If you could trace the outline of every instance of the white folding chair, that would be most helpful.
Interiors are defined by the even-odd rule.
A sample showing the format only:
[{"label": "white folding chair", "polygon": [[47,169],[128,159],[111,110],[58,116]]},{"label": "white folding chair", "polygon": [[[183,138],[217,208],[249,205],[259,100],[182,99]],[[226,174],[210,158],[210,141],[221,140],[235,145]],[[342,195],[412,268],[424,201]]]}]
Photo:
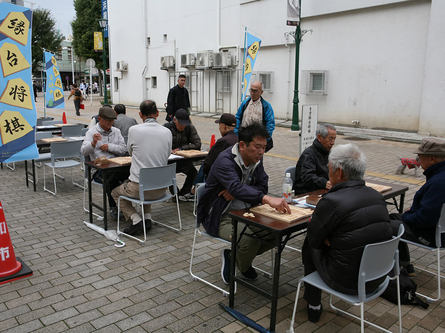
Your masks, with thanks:
[{"label": "white folding chair", "polygon": [[441,278],[444,278],[441,274],[441,256],[442,244],[441,237],[442,233],[445,233],[445,203],[441,210],[441,214],[438,222],[436,226],[435,239],[436,247],[430,247],[423,244],[408,240],[402,237],[401,241],[411,245],[414,245],[432,252],[436,252],[437,272],[433,272],[424,268],[416,266],[419,270],[427,272],[436,276],[437,278],[437,297],[434,298],[423,294],[418,292],[415,293],[420,296],[425,298],[428,302],[434,302],[440,300],[441,296]]},{"label": "white folding chair", "polygon": [[[229,291],[220,287],[213,283],[193,273],[193,265],[194,253],[196,244],[197,236],[206,236],[211,238],[222,242],[229,245],[232,243],[222,238],[211,236],[206,232],[200,228],[200,224],[197,218],[195,218],[196,221],[191,254],[189,269],[190,274],[194,280],[198,280],[222,292],[224,296],[229,295]],[[196,204],[198,205],[199,201],[202,197],[205,187],[205,183],[203,183],[202,186],[198,186],[195,193],[196,197]],[[272,274],[254,266],[254,268],[270,278]],[[271,252],[272,262],[272,268],[273,264],[274,253],[272,248]]]},{"label": "white folding chair", "polygon": [[[168,201],[174,196],[176,200],[177,212],[179,224],[179,228],[176,228],[170,225],[151,219],[153,223],[155,223],[177,231],[182,230],[182,224],[179,206],[176,181],[176,164],[173,163],[166,166],[150,168],[144,168],[140,169],[139,182],[139,198],[134,198],[126,196],[119,196],[118,201],[118,208],[117,231],[118,235],[121,234],[134,239],[140,242],[146,242],[146,235],[144,209],[144,205],[145,205]],[[144,239],[142,240],[136,237],[127,234],[119,230],[120,220],[120,199],[128,200],[141,206],[142,216],[142,222],[144,234]],[[152,200],[145,200],[144,192],[152,190],[163,189],[161,188],[166,188],[165,194],[161,198]],[[172,195],[168,190],[169,186],[173,186],[174,194]]]},{"label": "white folding chair", "polygon": [[79,125],[62,126],[62,137],[78,137],[82,136],[82,131],[83,125],[79,124]]},{"label": "white folding chair", "polygon": [[[81,157],[80,149],[83,141],[67,141],[65,142],[55,142],[51,143],[51,162],[44,163],[43,171],[44,175],[44,190],[56,196],[57,191],[56,184],[56,176],[55,169],[78,167],[81,163],[77,160],[72,159],[76,158],[80,159]],[[52,191],[46,187],[46,167],[52,168],[54,187],[54,191]],[[81,188],[83,188],[82,185],[74,182],[73,174],[71,169],[72,184]]]},{"label": "white folding chair", "polygon": [[[402,332],[402,324],[400,292],[399,276],[398,245],[400,238],[404,231],[403,225],[400,225],[397,236],[387,241],[376,243],[366,245],[363,252],[358,275],[358,286],[357,295],[352,295],[339,292],[328,286],[323,280],[317,271],[314,272],[302,278],[298,284],[295,302],[289,332],[294,333],[293,329],[298,300],[301,284],[304,282],[320,289],[330,294],[330,305],[332,309],[357,319],[361,321],[361,332],[364,333],[364,323],[389,333],[390,331],[364,319],[364,303],[368,302],[380,296],[387,288],[390,279],[396,279],[397,283],[398,306],[399,324],[399,331]],[[353,305],[360,306],[360,317],[338,308],[332,302],[334,296]],[[378,279],[384,277],[383,282],[373,291],[369,293],[366,292],[366,283]],[[389,277],[388,274],[392,269],[394,273],[394,277]]]}]

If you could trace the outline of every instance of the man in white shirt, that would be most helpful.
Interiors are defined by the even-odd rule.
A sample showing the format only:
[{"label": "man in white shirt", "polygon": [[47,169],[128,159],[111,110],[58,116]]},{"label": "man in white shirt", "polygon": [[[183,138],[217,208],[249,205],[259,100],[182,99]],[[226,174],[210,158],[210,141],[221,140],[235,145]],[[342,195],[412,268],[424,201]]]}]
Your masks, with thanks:
[{"label": "man in white shirt", "polygon": [[[108,106],[104,106],[99,109],[98,122],[91,128],[87,132],[81,148],[81,152],[84,156],[88,156],[91,162],[100,157],[109,158],[126,155],[127,151],[124,140],[119,129],[112,127],[116,114],[114,110]],[[112,173],[109,173],[104,182],[102,170],[99,170],[92,176],[95,181],[104,185],[107,194],[110,207],[110,212],[113,217],[116,217],[117,209],[116,203],[112,197],[111,194],[112,189],[117,186],[128,177],[128,171],[123,169]]]},{"label": "man in white shirt", "polygon": [[[123,195],[135,198],[139,198],[139,174],[141,168],[145,168],[158,167],[167,165],[172,147],[172,134],[167,128],[157,123],[156,119],[159,114],[155,102],[150,100],[147,100],[141,103],[139,115],[143,122],[142,124],[134,125],[129,129],[127,147],[132,159],[129,180],[112,191],[112,195],[116,201],[120,195]],[[142,218],[136,211],[130,202],[126,200],[121,200],[120,205],[121,209],[126,220],[131,222],[130,226],[124,229],[124,233],[131,235],[135,235],[143,232]],[[160,198],[164,195],[167,188],[145,192],[145,200],[152,200]],[[151,228],[151,217],[147,218],[150,214],[151,209],[150,205],[144,205],[146,231]]]}]

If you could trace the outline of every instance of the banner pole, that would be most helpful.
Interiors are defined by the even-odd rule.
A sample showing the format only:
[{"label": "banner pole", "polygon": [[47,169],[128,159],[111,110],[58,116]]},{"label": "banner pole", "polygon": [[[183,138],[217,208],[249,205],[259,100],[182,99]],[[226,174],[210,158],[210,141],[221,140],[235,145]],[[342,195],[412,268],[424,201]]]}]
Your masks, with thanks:
[{"label": "banner pole", "polygon": [[239,102],[242,102],[244,98],[245,94],[244,93],[245,87],[244,87],[245,69],[245,65],[247,49],[247,26],[245,26],[244,31],[244,48],[243,63],[242,80],[241,87],[242,85],[241,101]]},{"label": "banner pole", "polygon": [[[44,104],[44,118],[46,118],[46,80],[44,80],[43,73],[47,74],[46,73],[46,67],[45,54],[46,50],[47,49],[43,48],[43,64],[41,68],[42,88]],[[45,66],[45,70],[43,70],[44,68]]]}]

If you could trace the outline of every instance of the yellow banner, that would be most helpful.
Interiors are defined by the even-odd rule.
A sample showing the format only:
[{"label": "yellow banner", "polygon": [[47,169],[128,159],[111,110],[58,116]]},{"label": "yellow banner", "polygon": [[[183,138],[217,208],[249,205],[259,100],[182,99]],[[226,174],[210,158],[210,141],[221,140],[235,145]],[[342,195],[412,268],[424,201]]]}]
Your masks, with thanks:
[{"label": "yellow banner", "polygon": [[102,51],[103,49],[103,43],[102,32],[94,32],[94,50],[97,51]]}]

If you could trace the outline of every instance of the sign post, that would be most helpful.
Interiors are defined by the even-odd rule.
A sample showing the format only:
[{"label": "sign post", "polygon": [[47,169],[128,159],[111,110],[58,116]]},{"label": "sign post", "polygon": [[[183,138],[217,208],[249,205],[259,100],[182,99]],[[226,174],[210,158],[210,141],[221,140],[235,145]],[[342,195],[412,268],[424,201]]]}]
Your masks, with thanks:
[{"label": "sign post", "polygon": [[89,88],[91,92],[90,95],[90,105],[92,105],[92,74],[93,68],[94,68],[96,64],[94,60],[95,59],[89,58],[86,60],[86,64],[89,68],[89,75],[90,79]]}]

